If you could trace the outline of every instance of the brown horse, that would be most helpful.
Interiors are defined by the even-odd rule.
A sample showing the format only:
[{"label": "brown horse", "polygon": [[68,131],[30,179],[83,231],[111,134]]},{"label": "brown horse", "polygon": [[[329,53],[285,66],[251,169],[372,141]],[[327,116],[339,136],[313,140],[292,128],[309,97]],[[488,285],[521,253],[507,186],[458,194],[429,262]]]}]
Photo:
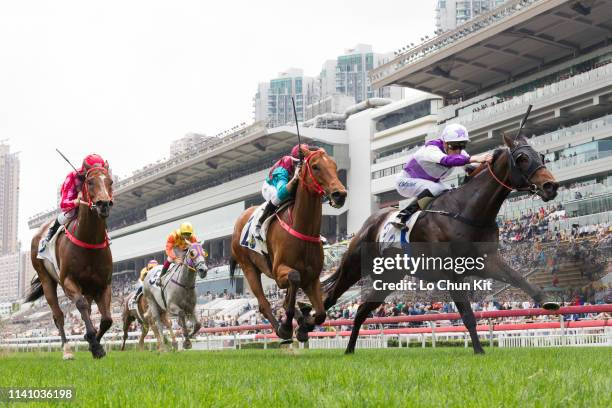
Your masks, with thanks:
[{"label": "brown horse", "polygon": [[[502,204],[512,190],[528,191],[538,195],[545,201],[555,199],[559,185],[552,174],[546,168],[541,157],[523,137],[513,138],[503,136],[506,147],[495,151],[493,162],[480,167],[480,173],[462,186],[438,197],[427,210],[421,212],[411,232],[410,241],[419,248],[422,243],[452,243],[456,246],[468,246],[472,243],[491,243],[492,252],[487,258],[482,271],[474,271],[471,275],[486,278],[490,278],[510,284],[523,290],[545,309],[557,310],[560,306],[553,302],[547,302],[545,293],[528,282],[521,274],[510,267],[496,251],[499,234],[496,219]],[[384,208],[370,216],[351,241],[349,247],[336,271],[324,282],[326,310],[332,307],[343,293],[364,277],[362,268],[365,257],[377,257],[383,255],[376,243],[380,227],[394,209]],[[466,291],[453,289],[450,294],[470,335],[475,353],[484,353],[476,331],[476,321]],[[367,297],[357,310],[351,336],[345,353],[353,353],[361,326],[370,313],[379,306],[390,291],[381,291]],[[462,276],[450,271],[417,271],[415,276],[432,282],[441,280],[462,281]]]},{"label": "brown horse", "polygon": [[[323,267],[323,248],[320,239],[320,231],[322,212],[322,196],[327,196],[332,206],[339,208],[343,206],[347,193],[337,176],[336,162],[322,149],[311,151],[303,149],[304,163],[299,171],[295,197],[295,201],[288,207],[278,213],[267,231],[266,241],[269,254],[268,258],[240,245],[241,233],[256,207],[249,208],[239,217],[235,225],[231,246],[230,275],[232,279],[238,261],[253,293],[258,300],[260,311],[272,325],[277,335],[283,339],[291,339],[293,332],[293,319],[296,312],[295,303],[298,289],[302,288],[310,300],[315,312],[314,318],[308,314],[304,317],[298,309],[298,340],[306,341],[315,324],[322,324],[326,315],[323,307],[321,286],[319,278]],[[279,288],[287,289],[284,305],[287,319],[280,324],[275,317],[262,288],[261,277],[262,273],[275,280]]]},{"label": "brown horse", "polygon": [[[148,305],[145,296],[141,295],[139,298],[136,306],[139,310],[129,310],[129,304],[130,300],[136,293],[131,293],[125,300],[122,311],[123,332],[123,339],[121,349],[123,352],[125,348],[125,343],[127,339],[130,326],[135,320],[141,325],[141,334],[139,340],[139,350],[144,351],[144,340],[150,328],[156,329],[155,324],[151,319],[147,319],[147,315]],[[169,331],[172,339],[172,344],[174,349],[178,349],[178,343],[174,332],[172,328],[172,324],[169,318],[168,313],[164,312],[161,317],[164,324]]]},{"label": "brown horse", "polygon": [[[107,167],[92,167],[86,172],[81,193],[83,200],[80,205],[76,219],[70,222],[64,232],[57,238],[55,252],[59,267],[59,281],[55,279],[56,274],[48,272],[46,264],[52,268],[49,262],[37,258],[39,242],[49,228],[50,223],[43,225],[32,239],[31,246],[31,259],[38,276],[32,281],[29,293],[26,297],[26,302],[34,301],[44,294],[52,312],[54,321],[61,337],[64,359],[73,359],[65,334],[64,325],[64,315],[59,305],[56,290],[58,282],[67,296],[75,305],[86,327],[85,339],[94,358],[102,358],[106,354],[100,343],[102,336],[112,326],[111,309],[111,290],[112,258],[106,231],[106,219],[109,215],[112,204],[112,181]],[[91,305],[95,301],[101,316],[99,331],[95,329],[91,319]]]}]

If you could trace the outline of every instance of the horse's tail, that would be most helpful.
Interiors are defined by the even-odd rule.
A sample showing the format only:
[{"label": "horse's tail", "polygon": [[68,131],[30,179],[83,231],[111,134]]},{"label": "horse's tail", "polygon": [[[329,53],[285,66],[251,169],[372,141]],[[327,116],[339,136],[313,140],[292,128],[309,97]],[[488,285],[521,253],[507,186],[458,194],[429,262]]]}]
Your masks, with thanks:
[{"label": "horse's tail", "polygon": [[237,264],[237,263],[234,257],[232,256],[231,255],[229,263],[230,273],[230,283],[233,288],[235,281],[235,271]]},{"label": "horse's tail", "polygon": [[337,293],[339,284],[349,279],[348,275],[350,271],[347,265],[347,258],[349,254],[349,250],[343,254],[343,255],[340,263],[333,273],[322,281],[322,286],[325,310],[327,310],[336,303],[337,299],[342,293]]},{"label": "horse's tail", "polygon": [[39,277],[37,276],[32,279],[30,287],[26,296],[25,299],[24,303],[32,302],[38,299],[43,296],[44,293],[42,284]]}]

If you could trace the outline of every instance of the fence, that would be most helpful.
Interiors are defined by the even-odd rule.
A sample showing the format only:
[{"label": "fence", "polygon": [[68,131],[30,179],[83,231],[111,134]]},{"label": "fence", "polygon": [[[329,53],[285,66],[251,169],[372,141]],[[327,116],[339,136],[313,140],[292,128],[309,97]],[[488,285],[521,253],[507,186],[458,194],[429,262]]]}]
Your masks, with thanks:
[{"label": "fence", "polygon": [[[491,344],[504,347],[606,346],[612,346],[612,321],[605,316],[593,319],[566,321],[563,316],[612,312],[612,304],[562,307],[559,311],[548,311],[541,309],[524,309],[475,312],[476,318],[488,322],[477,326],[478,335]],[[460,316],[456,313],[435,314],[372,318],[365,321],[364,326],[379,326],[375,329],[361,329],[357,345],[361,348],[386,348],[391,343],[407,347],[417,345],[434,347],[441,342],[463,342],[464,348],[469,346],[469,335],[463,325],[437,325],[441,321],[460,321]],[[262,349],[268,348],[271,342],[279,340],[275,334],[269,333],[272,326],[265,324],[200,329],[199,335],[193,343],[193,350],[207,350],[240,349],[247,343],[259,343]],[[343,330],[343,326],[352,326],[352,320],[339,319],[325,322],[322,326],[327,328],[338,327],[336,331],[319,331],[311,332],[308,347],[312,349],[325,348],[345,348],[348,341],[350,330]],[[60,337],[4,339],[0,343],[0,348],[15,351],[51,351],[60,349]],[[555,321],[532,323],[495,323],[492,319],[516,317],[541,316],[557,315],[559,319]],[[118,347],[122,342],[118,334],[105,336],[104,344],[107,349]],[[81,336],[68,336],[76,349],[87,349],[87,344]],[[403,327],[389,328],[385,326],[419,322],[429,322],[429,327]],[[131,332],[126,344],[135,345],[140,332]],[[146,348],[153,349],[155,339],[146,339]],[[179,346],[182,341],[179,336]]]}]

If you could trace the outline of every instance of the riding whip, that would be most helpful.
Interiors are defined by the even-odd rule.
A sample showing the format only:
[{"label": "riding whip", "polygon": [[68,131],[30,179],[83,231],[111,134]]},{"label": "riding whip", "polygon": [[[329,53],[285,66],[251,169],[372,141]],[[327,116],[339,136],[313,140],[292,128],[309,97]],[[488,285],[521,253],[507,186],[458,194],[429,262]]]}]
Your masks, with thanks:
[{"label": "riding whip", "polygon": [[528,107],[527,111],[524,116],[520,123],[520,126],[515,137],[519,137],[523,128],[526,123],[532,109],[533,105],[530,104]]},{"label": "riding whip", "polygon": [[294,97],[291,98],[296,126],[297,131],[298,143],[299,148],[298,149],[298,153],[300,164],[303,162],[303,153],[301,149],[301,139],[299,129],[297,114],[296,110]]},{"label": "riding whip", "polygon": [[76,168],[63,153],[56,148],[57,149],[55,149],[64,160],[76,171],[74,172],[78,172],[78,170]]}]

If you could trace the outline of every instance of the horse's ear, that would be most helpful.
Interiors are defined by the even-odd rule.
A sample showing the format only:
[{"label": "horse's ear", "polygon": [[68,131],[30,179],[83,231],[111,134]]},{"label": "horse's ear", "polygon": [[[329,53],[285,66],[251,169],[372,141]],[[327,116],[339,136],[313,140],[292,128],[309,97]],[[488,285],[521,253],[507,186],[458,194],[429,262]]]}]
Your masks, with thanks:
[{"label": "horse's ear", "polygon": [[506,133],[502,133],[502,138],[504,142],[505,145],[511,149],[515,147],[516,142],[515,139]]}]

